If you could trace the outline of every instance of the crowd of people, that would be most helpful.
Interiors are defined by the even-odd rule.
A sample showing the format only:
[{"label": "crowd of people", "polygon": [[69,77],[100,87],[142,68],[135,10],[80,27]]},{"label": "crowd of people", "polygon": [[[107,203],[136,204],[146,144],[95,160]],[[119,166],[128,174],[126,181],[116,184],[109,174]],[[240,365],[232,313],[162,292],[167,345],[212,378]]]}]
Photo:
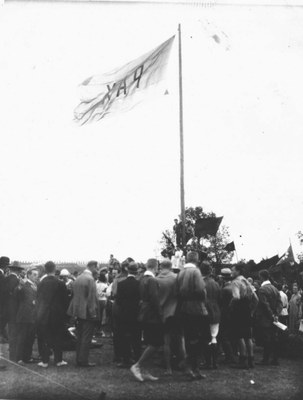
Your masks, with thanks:
[{"label": "crowd of people", "polygon": [[[92,341],[97,332],[104,336],[104,324],[110,332],[113,343],[113,361],[117,367],[130,369],[130,373],[139,381],[155,381],[159,379],[148,371],[149,360],[163,348],[163,363],[166,375],[171,375],[174,369],[182,370],[190,380],[204,379],[203,369],[218,369],[218,353],[225,357],[221,361],[233,368],[242,369],[254,368],[256,364],[264,366],[279,365],[279,341],[284,328],[293,333],[299,332],[302,315],[302,290],[293,282],[292,293],[287,286],[273,282],[267,270],[260,270],[258,281],[245,276],[242,263],[222,268],[219,275],[215,274],[209,261],[200,262],[198,252],[191,251],[186,254],[185,262],[181,264],[179,254],[176,262],[164,257],[160,262],[152,257],[145,264],[137,263],[130,257],[120,264],[112,255],[107,266],[100,267],[97,261],[90,261],[82,273],[73,275],[66,269],[58,270],[51,260],[44,265],[43,272],[35,266],[25,269],[17,262],[10,263],[9,257],[0,257],[0,337],[2,343],[8,342],[10,361],[21,365],[35,363],[42,368],[48,368],[52,354],[57,367],[68,366],[63,357],[64,351],[63,338],[68,328],[75,328],[76,344],[75,364],[79,367],[93,367],[97,364],[90,361],[90,350]],[[263,346],[263,358],[257,363],[254,359],[254,345]],[[33,347],[36,339],[39,357],[33,358]]]}]

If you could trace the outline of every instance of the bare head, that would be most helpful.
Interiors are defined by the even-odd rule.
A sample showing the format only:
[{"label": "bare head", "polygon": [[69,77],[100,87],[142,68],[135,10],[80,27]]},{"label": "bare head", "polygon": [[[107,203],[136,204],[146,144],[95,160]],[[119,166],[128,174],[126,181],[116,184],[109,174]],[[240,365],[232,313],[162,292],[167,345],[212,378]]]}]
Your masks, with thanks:
[{"label": "bare head", "polygon": [[53,261],[49,261],[47,262],[46,263],[44,267],[45,271],[45,273],[48,275],[55,275],[56,270],[56,266],[54,262]]},{"label": "bare head", "polygon": [[93,261],[89,261],[87,265],[87,268],[93,273],[95,273],[97,271],[98,263],[97,261],[91,260]]},{"label": "bare head", "polygon": [[187,253],[186,257],[186,261],[187,263],[191,263],[197,265],[199,264],[199,255],[198,253],[194,251],[191,251]]},{"label": "bare head", "polygon": [[156,273],[158,269],[158,260],[153,258],[149,259],[148,258],[146,265],[146,269],[154,273]]},{"label": "bare head", "polygon": [[160,269],[163,270],[171,270],[172,268],[172,263],[169,259],[165,259],[161,261],[160,265]]}]

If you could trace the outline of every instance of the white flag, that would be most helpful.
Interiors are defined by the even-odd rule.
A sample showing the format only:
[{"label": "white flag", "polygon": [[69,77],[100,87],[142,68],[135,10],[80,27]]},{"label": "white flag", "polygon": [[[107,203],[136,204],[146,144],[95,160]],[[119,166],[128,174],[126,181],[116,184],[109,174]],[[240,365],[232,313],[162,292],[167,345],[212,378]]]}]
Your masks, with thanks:
[{"label": "white flag", "polygon": [[137,95],[149,87],[158,83],[164,78],[164,73],[175,36],[169,39],[153,50],[134,60],[123,66],[103,75],[93,76],[87,79],[80,85],[83,93],[80,103],[74,111],[75,120],[82,125],[87,122],[98,121],[110,113],[129,110],[142,99]]}]

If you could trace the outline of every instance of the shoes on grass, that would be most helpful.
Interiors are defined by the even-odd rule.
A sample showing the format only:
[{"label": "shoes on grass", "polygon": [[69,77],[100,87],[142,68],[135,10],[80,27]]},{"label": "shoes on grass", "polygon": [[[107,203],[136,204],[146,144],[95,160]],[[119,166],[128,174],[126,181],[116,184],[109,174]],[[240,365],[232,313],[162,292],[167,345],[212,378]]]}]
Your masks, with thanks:
[{"label": "shoes on grass", "polygon": [[206,377],[206,375],[202,374],[200,370],[198,369],[194,370],[193,372],[195,376],[195,379],[199,380],[207,378]]},{"label": "shoes on grass", "polygon": [[159,378],[154,376],[147,372],[143,373],[142,376],[143,380],[155,381],[159,380]]},{"label": "shoes on grass", "polygon": [[130,368],[130,370],[134,376],[138,381],[143,382],[144,380],[139,367],[135,364]]},{"label": "shoes on grass", "polygon": [[48,363],[41,362],[40,361],[37,365],[42,368],[48,368]]},{"label": "shoes on grass", "polygon": [[56,363],[57,368],[58,367],[66,366],[69,364],[65,361],[63,360],[60,362]]}]

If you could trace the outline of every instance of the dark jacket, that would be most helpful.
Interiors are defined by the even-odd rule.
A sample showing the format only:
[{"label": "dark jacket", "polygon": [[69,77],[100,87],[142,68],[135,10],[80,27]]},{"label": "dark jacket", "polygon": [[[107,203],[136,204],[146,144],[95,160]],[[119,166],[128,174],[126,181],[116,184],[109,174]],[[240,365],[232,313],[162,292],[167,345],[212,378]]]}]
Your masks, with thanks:
[{"label": "dark jacket", "polygon": [[216,324],[220,322],[220,320],[221,314],[219,305],[221,292],[220,288],[218,284],[215,280],[210,277],[205,277],[204,279],[206,291],[206,306],[209,316],[209,320],[210,324]]},{"label": "dark jacket", "polygon": [[14,274],[9,274],[5,279],[5,297],[6,309],[8,320],[8,322],[15,323],[16,321],[16,316],[18,307],[18,303],[17,299],[16,290],[20,282],[19,278]]},{"label": "dark jacket", "polygon": [[68,294],[66,286],[64,283],[54,276],[50,275],[45,277],[40,283],[37,290],[36,312],[37,324],[40,325],[45,325],[60,326],[64,324],[66,318],[66,314],[68,303]]},{"label": "dark jacket", "polygon": [[25,282],[17,291],[18,309],[17,308],[16,321],[18,323],[28,323],[35,324],[35,312],[37,292],[37,288],[34,288],[29,282]]},{"label": "dark jacket", "polygon": [[2,269],[0,269],[0,317],[1,321],[3,319],[4,321],[6,314],[6,294],[5,281],[6,281],[4,273]]},{"label": "dark jacket", "polygon": [[231,283],[232,282],[226,282],[221,290],[220,302],[221,316],[221,325],[229,325],[231,316],[230,313],[231,312],[230,308],[230,304],[233,298]]},{"label": "dark jacket", "polygon": [[256,318],[259,326],[264,327],[270,327],[274,321],[274,317],[279,315],[283,307],[279,291],[271,284],[262,285],[258,291],[259,302],[256,311]]},{"label": "dark jacket", "polygon": [[130,276],[125,279],[119,282],[117,286],[116,297],[116,302],[118,306],[118,316],[121,322],[128,323],[135,323],[138,319],[139,309],[140,295],[139,282],[134,276]]},{"label": "dark jacket", "polygon": [[140,281],[140,306],[138,320],[145,323],[160,323],[162,318],[160,305],[159,298],[159,284],[156,278],[152,276],[148,275],[144,275]]}]

